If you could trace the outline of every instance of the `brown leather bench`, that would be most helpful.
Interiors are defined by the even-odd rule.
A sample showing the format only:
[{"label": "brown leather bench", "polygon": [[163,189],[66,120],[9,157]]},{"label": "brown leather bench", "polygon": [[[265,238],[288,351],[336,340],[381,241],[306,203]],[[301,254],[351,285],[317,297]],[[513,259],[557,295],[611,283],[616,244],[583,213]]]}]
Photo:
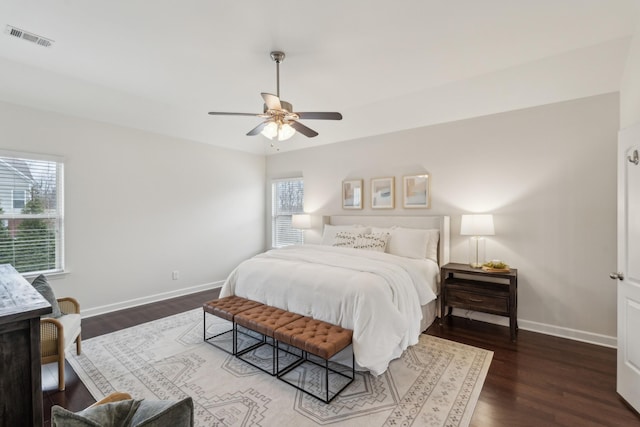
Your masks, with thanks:
[{"label": "brown leather bench", "polygon": [[[235,316],[235,322],[236,328],[240,326],[256,332],[262,335],[262,340],[256,344],[248,348],[236,353],[237,357],[255,367],[273,375],[276,375],[276,362],[279,356],[276,352],[276,346],[274,340],[274,334],[277,329],[304,316],[297,314],[271,306],[266,305],[262,305],[242,312]],[[258,361],[252,361],[252,357],[245,357],[243,355],[265,345],[269,345],[272,349],[272,355],[271,359],[272,363],[271,369],[269,370],[259,364]],[[271,344],[267,339],[271,337]]]},{"label": "brown leather bench", "polygon": [[[224,351],[233,355],[237,354],[237,334],[234,320],[236,315],[247,310],[265,305],[261,303],[236,296],[231,296],[209,301],[203,304],[204,327],[203,336],[204,340],[210,344]],[[208,313],[232,322],[232,329],[219,333],[207,338],[206,314]],[[232,332],[232,350],[230,351],[216,343],[214,339],[228,333]]]},{"label": "brown leather bench", "polygon": [[[352,343],[352,331],[341,327],[274,307],[236,296],[231,296],[203,303],[205,320],[204,329],[204,340],[228,353],[229,351],[213,342],[213,338],[232,332],[233,341],[231,354],[261,370],[277,376],[283,381],[310,395],[328,403],[332,400],[353,381],[355,374],[355,360],[352,352],[351,377],[329,366],[329,360]],[[287,374],[305,363],[310,363],[324,369],[325,381],[322,389],[324,396],[320,396],[286,378]],[[233,329],[206,338],[206,313],[231,321],[233,325]],[[264,345],[272,346],[272,364],[270,372],[244,355]],[[250,335],[257,343],[239,351],[238,346],[238,326],[260,334],[260,340]],[[348,381],[335,392],[329,390],[329,373],[337,375]],[[295,356],[295,361],[280,369],[280,357],[282,353]],[[323,360],[322,364],[310,358],[309,353]],[[292,353],[290,346],[299,350],[301,354]],[[281,348],[280,343],[285,344],[286,348]],[[268,338],[272,338],[270,344]]]},{"label": "brown leather bench", "polygon": [[[353,381],[355,374],[355,360],[352,352],[352,364],[350,377],[341,372],[329,367],[329,360],[352,343],[352,331],[347,329],[308,317],[302,317],[277,329],[274,335],[276,342],[277,351],[281,342],[303,350],[303,354],[299,361],[281,370],[278,361],[276,368],[278,378],[302,391],[327,403],[332,400]],[[324,396],[320,396],[286,378],[287,374],[304,363],[311,363],[324,368],[325,377],[324,388]],[[330,396],[329,377],[330,372],[349,380]],[[322,358],[325,364],[319,364],[308,357],[309,353]]]}]

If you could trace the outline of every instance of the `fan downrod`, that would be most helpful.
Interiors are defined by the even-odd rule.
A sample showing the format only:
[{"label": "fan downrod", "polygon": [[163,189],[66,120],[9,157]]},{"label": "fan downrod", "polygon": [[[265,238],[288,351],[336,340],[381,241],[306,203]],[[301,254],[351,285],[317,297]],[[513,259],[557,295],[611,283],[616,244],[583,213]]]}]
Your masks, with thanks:
[{"label": "fan downrod", "polygon": [[284,60],[285,56],[285,53],[281,51],[271,51],[270,55],[272,59],[276,64],[276,84],[277,90],[276,94],[279,99],[280,95],[280,76],[279,67],[280,63]]}]

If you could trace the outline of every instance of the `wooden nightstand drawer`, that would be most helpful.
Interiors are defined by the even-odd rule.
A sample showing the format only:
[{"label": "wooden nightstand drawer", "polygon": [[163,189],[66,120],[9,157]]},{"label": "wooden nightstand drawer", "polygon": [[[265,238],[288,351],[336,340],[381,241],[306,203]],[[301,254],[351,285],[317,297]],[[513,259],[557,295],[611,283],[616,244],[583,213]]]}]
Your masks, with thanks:
[{"label": "wooden nightstand drawer", "polygon": [[447,305],[454,307],[477,311],[481,311],[503,315],[509,313],[509,300],[508,296],[483,295],[483,294],[456,289],[447,289],[446,296]]}]

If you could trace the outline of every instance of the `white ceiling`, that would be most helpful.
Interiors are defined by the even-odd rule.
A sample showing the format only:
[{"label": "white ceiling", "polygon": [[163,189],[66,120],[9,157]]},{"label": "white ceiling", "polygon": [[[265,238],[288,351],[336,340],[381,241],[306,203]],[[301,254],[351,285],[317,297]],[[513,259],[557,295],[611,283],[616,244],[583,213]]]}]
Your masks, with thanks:
[{"label": "white ceiling", "polygon": [[233,1],[211,0],[1,0],[0,5],[0,26],[11,25],[55,41],[54,47],[46,48],[0,33],[0,100],[249,152],[269,154],[273,152],[263,136],[248,137],[244,135],[261,121],[255,117],[209,117],[207,111],[262,112],[261,92],[275,92],[275,65],[268,56],[271,50],[284,50],[287,56],[281,67],[281,98],[293,103],[296,111],[340,111],[343,121],[303,121],[321,134],[312,140],[298,134],[280,146],[282,150],[302,148],[614,91],[618,91],[629,43],[640,14],[639,0],[415,0]]}]

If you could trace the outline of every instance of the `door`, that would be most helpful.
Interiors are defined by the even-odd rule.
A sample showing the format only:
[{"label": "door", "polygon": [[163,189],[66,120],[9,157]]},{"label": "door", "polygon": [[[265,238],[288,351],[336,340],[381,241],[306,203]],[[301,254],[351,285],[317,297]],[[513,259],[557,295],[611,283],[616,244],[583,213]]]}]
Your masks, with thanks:
[{"label": "door", "polygon": [[617,392],[632,406],[640,412],[640,163],[639,155],[640,149],[640,123],[620,131],[618,142],[618,272],[610,274],[612,278],[617,279],[618,332],[617,377]]}]

